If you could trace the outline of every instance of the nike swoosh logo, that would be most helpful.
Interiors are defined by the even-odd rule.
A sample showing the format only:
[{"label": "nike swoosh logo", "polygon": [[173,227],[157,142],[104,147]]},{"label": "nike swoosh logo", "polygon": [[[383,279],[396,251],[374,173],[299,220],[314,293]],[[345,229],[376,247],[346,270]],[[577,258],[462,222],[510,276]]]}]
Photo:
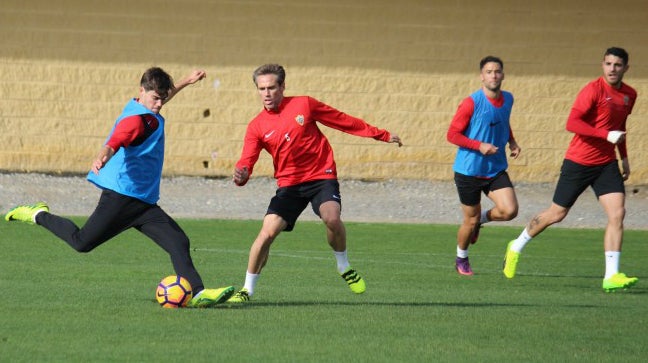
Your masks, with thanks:
[{"label": "nike swoosh logo", "polygon": [[497,122],[490,122],[490,126],[492,127],[500,123],[499,121]]},{"label": "nike swoosh logo", "polygon": [[274,130],[272,131],[271,132],[264,135],[264,139],[265,137],[266,139],[272,136],[272,135],[275,131]]}]

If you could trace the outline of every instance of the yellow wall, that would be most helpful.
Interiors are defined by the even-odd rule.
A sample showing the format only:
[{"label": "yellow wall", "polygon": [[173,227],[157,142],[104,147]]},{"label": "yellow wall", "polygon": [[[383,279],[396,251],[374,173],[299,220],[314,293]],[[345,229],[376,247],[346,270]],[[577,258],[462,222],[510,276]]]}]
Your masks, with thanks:
[{"label": "yellow wall", "polygon": [[[309,94],[339,109],[399,134],[406,144],[401,148],[324,129],[334,146],[340,177],[373,179],[394,178],[449,180],[456,148],[445,140],[445,132],[460,100],[479,87],[478,60],[488,54],[498,55],[505,60],[506,79],[503,86],[517,97],[511,121],[523,154],[511,163],[510,172],[514,181],[555,181],[570,135],[563,126],[578,89],[601,74],[600,62],[605,48],[619,45],[629,50],[631,67],[624,80],[639,92],[639,98],[628,124],[632,184],[648,184],[648,101],[644,98],[648,91],[648,9],[643,0],[611,2],[599,0],[543,1],[307,0],[256,1],[236,0],[110,0],[3,0],[0,14],[0,170],[84,173],[128,98],[137,95],[139,77],[148,66],[161,66],[178,79],[194,68],[205,68],[209,79],[185,90],[162,110],[168,121],[165,174],[228,176],[239,155],[246,123],[261,109],[251,78],[252,69],[263,63],[280,62],[287,68],[286,95]],[[257,175],[271,175],[272,165],[265,153],[256,170]]]}]

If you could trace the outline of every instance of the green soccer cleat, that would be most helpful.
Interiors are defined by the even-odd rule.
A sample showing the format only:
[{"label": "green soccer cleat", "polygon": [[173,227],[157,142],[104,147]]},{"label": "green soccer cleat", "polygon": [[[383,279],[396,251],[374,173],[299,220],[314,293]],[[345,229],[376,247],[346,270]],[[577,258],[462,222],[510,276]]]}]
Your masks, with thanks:
[{"label": "green soccer cleat", "polygon": [[247,289],[243,288],[227,300],[227,303],[233,303],[235,304],[248,302],[250,300],[250,296]]},{"label": "green soccer cleat", "polygon": [[39,212],[49,212],[49,208],[47,204],[43,202],[39,202],[33,205],[21,205],[14,208],[8,212],[5,216],[5,220],[9,222],[15,220],[25,222],[31,224],[36,224],[35,217]]},{"label": "green soccer cleat", "polygon": [[230,287],[226,287],[215,289],[204,289],[201,291],[188,302],[187,307],[194,308],[206,308],[211,307],[215,305],[223,303],[229,299],[233,294],[235,290],[233,286],[228,286]]},{"label": "green soccer cleat", "polygon": [[340,275],[346,281],[353,293],[359,294],[364,293],[366,289],[366,285],[364,279],[358,275],[356,271],[352,268],[348,268],[345,272]]},{"label": "green soccer cleat", "polygon": [[638,282],[638,277],[628,277],[623,273],[618,273],[608,278],[603,280],[602,287],[605,292],[612,292],[619,289],[625,289],[630,287],[634,285]]},{"label": "green soccer cleat", "polygon": [[507,246],[505,257],[503,264],[503,273],[507,278],[511,279],[515,276],[517,264],[519,260],[520,253],[511,250],[511,246],[515,241],[510,241]]}]

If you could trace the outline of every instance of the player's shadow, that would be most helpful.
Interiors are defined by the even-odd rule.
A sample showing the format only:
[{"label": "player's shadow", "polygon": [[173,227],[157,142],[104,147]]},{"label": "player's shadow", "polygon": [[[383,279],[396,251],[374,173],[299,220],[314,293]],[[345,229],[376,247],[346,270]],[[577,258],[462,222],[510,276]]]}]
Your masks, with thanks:
[{"label": "player's shadow", "polygon": [[[329,302],[307,301],[291,301],[281,302],[256,301],[243,304],[226,304],[214,306],[216,308],[252,308],[275,307],[335,306],[354,306],[356,307],[369,306],[413,307],[419,307],[423,308],[432,307],[478,308],[517,307],[544,307],[550,305],[536,304],[506,303],[494,303],[446,302],[353,302]],[[568,308],[598,308],[601,306],[593,305],[574,305],[571,304],[562,306]]]}]

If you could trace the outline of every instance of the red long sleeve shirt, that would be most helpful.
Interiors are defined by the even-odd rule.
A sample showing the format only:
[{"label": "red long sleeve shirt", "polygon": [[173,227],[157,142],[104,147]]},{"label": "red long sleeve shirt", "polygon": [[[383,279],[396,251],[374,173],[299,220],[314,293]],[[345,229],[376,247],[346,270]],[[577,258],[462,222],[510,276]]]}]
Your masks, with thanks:
[{"label": "red long sleeve shirt", "polygon": [[[608,132],[615,130],[626,131],[626,121],[628,116],[632,111],[637,95],[636,91],[623,82],[619,90],[609,85],[602,76],[586,85],[579,93],[574,103],[566,125],[566,130],[575,133],[566,152],[565,158],[580,164],[592,166],[605,164],[616,160],[615,145],[607,141]],[[627,157],[627,149],[625,141],[617,145],[621,158]]]},{"label": "red long sleeve shirt", "polygon": [[358,118],[348,115],[313,98],[306,96],[284,97],[277,110],[263,110],[248,124],[241,157],[235,166],[240,169],[247,166],[250,176],[263,148],[272,156],[274,168],[274,176],[279,187],[295,185],[314,180],[329,179],[337,179],[337,172],[332,149],[327,139],[319,129],[317,123],[354,135],[388,142],[391,136],[389,132],[375,127]]}]

